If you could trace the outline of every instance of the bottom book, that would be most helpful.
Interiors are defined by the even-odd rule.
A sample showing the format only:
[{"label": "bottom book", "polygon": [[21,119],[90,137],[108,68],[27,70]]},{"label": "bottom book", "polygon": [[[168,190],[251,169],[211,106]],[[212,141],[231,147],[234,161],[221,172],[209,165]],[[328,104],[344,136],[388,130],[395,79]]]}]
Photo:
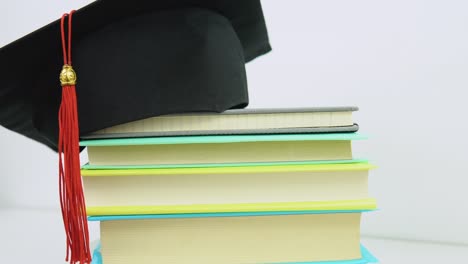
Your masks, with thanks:
[{"label": "bottom book", "polygon": [[[274,263],[269,263],[272,264],[374,264],[378,263],[378,261],[365,247],[361,245],[361,253],[362,257],[358,259],[346,260],[332,261],[334,260],[328,261],[310,262],[306,262]],[[101,250],[101,246],[99,243],[98,245],[95,249],[93,255],[93,259],[91,263],[92,264],[105,264],[102,259]]]},{"label": "bottom book", "polygon": [[360,224],[361,212],[336,212],[285,212],[196,214],[106,217],[91,218],[101,221],[101,248],[96,251],[93,264],[120,264],[137,263],[141,264],[160,263],[201,263],[205,264],[272,263],[304,263],[375,263],[375,259],[360,244]]}]

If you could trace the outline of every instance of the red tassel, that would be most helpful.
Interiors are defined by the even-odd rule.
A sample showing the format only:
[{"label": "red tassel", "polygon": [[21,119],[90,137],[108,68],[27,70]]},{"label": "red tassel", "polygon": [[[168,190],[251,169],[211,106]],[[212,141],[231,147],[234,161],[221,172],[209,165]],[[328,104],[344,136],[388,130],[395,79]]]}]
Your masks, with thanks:
[{"label": "red tassel", "polygon": [[[71,66],[71,35],[72,15],[74,11],[69,14],[62,15],[61,25],[62,41],[64,57],[64,66],[60,75],[60,79],[62,87],[62,99],[59,111],[59,140],[58,144],[59,162],[59,180],[60,200],[65,230],[67,239],[66,242],[67,246],[66,261],[72,264],[87,264],[91,263],[91,253],[89,247],[89,234],[87,220],[85,203],[80,168],[79,132],[77,106],[76,91],[75,87],[76,79],[76,75]],[[68,33],[68,55],[65,38],[64,22],[67,16],[69,16]]]}]

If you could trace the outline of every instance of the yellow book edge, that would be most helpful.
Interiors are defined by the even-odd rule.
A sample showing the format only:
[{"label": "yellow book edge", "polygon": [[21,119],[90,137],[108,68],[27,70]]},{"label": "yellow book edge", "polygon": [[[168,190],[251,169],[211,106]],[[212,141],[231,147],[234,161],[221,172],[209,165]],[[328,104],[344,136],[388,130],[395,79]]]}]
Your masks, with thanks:
[{"label": "yellow book edge", "polygon": [[320,201],[292,202],[260,203],[226,204],[204,204],[182,205],[131,206],[99,206],[87,207],[87,216],[120,215],[135,215],[158,214],[175,214],[198,213],[221,213],[244,212],[264,212],[287,211],[334,211],[357,210],[373,210],[377,209],[376,199],[370,198],[366,199],[354,200]]},{"label": "yellow book edge", "polygon": [[222,167],[200,168],[167,168],[145,169],[129,169],[121,170],[117,169],[111,170],[92,170],[82,169],[80,174],[84,177],[99,176],[136,176],[153,175],[153,176],[160,175],[186,175],[209,174],[230,174],[253,173],[289,172],[314,172],[337,171],[348,171],[369,170],[377,167],[366,162],[364,163],[342,164],[320,164],[298,165],[285,165],[257,166],[235,167]]}]

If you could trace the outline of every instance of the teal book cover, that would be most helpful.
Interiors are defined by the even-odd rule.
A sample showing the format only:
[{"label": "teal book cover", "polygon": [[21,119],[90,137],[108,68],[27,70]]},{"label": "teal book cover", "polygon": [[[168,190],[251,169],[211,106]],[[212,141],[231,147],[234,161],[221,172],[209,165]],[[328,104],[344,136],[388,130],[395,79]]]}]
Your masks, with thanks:
[{"label": "teal book cover", "polygon": [[109,221],[130,220],[153,219],[170,219],[193,218],[223,217],[234,217],[257,216],[263,216],[286,215],[292,215],[315,214],[330,214],[353,213],[364,213],[374,211],[372,208],[368,210],[308,210],[286,211],[246,212],[203,213],[189,213],[167,214],[157,214],[135,215],[112,215],[92,216],[88,216],[88,221]]},{"label": "teal book cover", "polygon": [[85,146],[89,147],[94,146],[118,146],[141,145],[154,145],[177,144],[199,144],[222,143],[260,142],[285,141],[335,141],[358,140],[366,139],[366,136],[356,133],[324,133],[322,134],[291,134],[269,135],[226,135],[204,136],[188,136],[166,137],[131,138],[106,139],[90,140],[84,140],[80,141],[80,146]]}]

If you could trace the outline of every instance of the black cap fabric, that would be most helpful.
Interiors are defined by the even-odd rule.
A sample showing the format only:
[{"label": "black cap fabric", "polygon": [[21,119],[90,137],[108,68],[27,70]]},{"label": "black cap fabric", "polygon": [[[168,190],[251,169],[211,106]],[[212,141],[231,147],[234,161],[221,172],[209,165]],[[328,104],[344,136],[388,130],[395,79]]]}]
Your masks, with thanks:
[{"label": "black cap fabric", "polygon": [[[78,77],[76,89],[77,94],[80,131],[81,135],[111,126],[158,115],[189,112],[221,112],[228,109],[245,107],[248,103],[248,93],[244,63],[270,51],[270,47],[260,2],[255,0],[228,1],[224,0],[194,0],[138,1],[99,0],[77,11],[73,19],[73,42],[72,47],[73,65]],[[0,49],[0,125],[24,135],[55,149],[57,144],[58,126],[57,116],[61,97],[61,88],[58,77],[63,65],[61,49],[59,20],[44,27]]]}]

